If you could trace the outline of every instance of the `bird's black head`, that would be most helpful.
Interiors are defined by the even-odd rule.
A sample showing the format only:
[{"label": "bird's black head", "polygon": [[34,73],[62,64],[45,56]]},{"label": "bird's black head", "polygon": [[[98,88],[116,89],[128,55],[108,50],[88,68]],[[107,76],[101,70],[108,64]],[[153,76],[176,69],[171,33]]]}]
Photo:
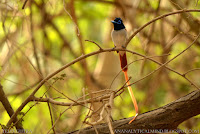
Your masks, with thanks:
[{"label": "bird's black head", "polygon": [[114,30],[118,30],[125,29],[125,27],[121,18],[115,18],[115,20],[114,21],[110,21],[114,24]]}]

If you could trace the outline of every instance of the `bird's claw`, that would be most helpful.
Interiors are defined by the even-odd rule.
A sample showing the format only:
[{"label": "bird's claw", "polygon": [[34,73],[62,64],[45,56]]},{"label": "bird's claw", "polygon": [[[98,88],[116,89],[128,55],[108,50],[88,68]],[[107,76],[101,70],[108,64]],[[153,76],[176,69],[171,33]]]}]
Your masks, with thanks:
[{"label": "bird's claw", "polygon": [[[116,46],[115,45],[112,49],[112,51],[115,50]],[[117,53],[119,52],[118,50]]]},{"label": "bird's claw", "polygon": [[111,49],[113,50],[117,47],[115,46]]},{"label": "bird's claw", "polygon": [[126,49],[126,47],[122,45],[122,48],[125,49]]}]

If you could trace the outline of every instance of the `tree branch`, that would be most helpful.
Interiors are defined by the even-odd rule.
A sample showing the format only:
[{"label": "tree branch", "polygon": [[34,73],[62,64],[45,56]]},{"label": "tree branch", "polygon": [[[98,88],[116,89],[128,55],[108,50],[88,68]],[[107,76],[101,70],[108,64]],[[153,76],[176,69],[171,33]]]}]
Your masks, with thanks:
[{"label": "tree branch", "polygon": [[[138,116],[135,121],[134,120],[131,124],[127,124],[133,117],[115,121],[113,122],[113,126],[115,130],[115,132],[121,133],[123,131],[127,130],[132,130],[131,133],[139,133],[139,130],[151,130],[160,129],[164,131],[165,130],[177,129],[178,125],[192,117],[197,115],[200,114],[200,90],[196,90],[181,98],[175,101],[157,109],[138,115]],[[100,134],[105,134],[109,133],[109,128],[107,124],[102,124],[95,126],[95,127]],[[80,134],[96,134],[95,129],[92,127],[88,127],[81,130],[76,131],[70,133],[73,134],[80,132]]]},{"label": "tree branch", "polygon": [[179,10],[172,12],[164,14],[153,19],[145,24],[139,28],[130,36],[125,45],[126,47],[135,35],[136,35],[146,27],[152,23],[154,23],[156,21],[166,17],[169,16],[176,14],[184,13],[189,12],[200,12],[200,10],[196,9],[182,9],[184,10]]},{"label": "tree branch", "polygon": [[[5,109],[6,109],[7,112],[10,117],[14,114],[14,111],[10,103],[3,90],[3,88],[1,84],[0,85],[0,101]],[[18,131],[19,132],[23,131],[23,127],[21,123],[20,122],[16,124],[16,128]],[[14,123],[15,122],[18,120],[16,116],[14,119]]]},{"label": "tree branch", "polygon": [[[161,65],[158,69],[154,71],[154,72],[161,68],[162,67],[164,67],[174,72],[183,77],[198,89],[199,89],[196,85],[187,78],[185,77],[180,73],[166,66],[166,64],[167,64],[173,60],[185,51],[185,50],[179,54],[177,55],[169,61],[163,64],[156,61],[141,54],[127,50],[121,49],[103,49],[98,51],[92,52],[88,54],[83,55],[77,58],[71,62],[63,66],[54,72],[45,77],[37,86],[34,90],[24,101],[18,108],[11,117],[6,126],[9,127],[17,116],[18,114],[25,106],[27,104],[31,101],[31,99],[34,95],[40,88],[41,86],[54,76],[65,69],[74,64],[84,59],[93,55],[94,55],[105,52],[118,51],[125,51],[130,52],[139,56],[141,56],[154,62],[160,65]],[[134,36],[147,26],[156,21],[163,18],[168,16],[185,12],[200,12],[200,10],[196,9],[188,9],[190,10],[183,9],[185,10],[180,10],[173,12],[168,13],[155,18],[144,25],[137,30],[131,35],[126,43],[126,45],[131,41]],[[194,42],[195,43],[198,38],[198,36],[193,43],[191,44],[192,46]],[[186,51],[188,49],[187,47]],[[145,78],[147,77],[146,75]]]}]

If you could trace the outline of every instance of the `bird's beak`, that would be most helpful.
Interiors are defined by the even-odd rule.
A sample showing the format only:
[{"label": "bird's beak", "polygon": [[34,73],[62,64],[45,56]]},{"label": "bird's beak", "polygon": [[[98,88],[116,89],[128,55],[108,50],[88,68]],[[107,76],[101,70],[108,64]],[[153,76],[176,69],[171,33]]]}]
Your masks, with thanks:
[{"label": "bird's beak", "polygon": [[114,24],[117,22],[114,21],[110,21]]}]

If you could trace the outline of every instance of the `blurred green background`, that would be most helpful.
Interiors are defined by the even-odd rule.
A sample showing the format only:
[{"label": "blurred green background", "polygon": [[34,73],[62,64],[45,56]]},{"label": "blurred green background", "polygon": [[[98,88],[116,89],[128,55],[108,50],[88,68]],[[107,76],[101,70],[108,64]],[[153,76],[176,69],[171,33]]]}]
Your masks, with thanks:
[{"label": "blurred green background", "polygon": [[[22,8],[25,1],[5,0],[1,0],[0,5],[0,81],[4,91],[15,111],[32,92],[38,83],[45,77],[83,54],[87,54],[99,50],[96,45],[84,40],[90,40],[96,42],[103,48],[111,48],[114,46],[111,39],[110,34],[113,28],[111,21],[116,17],[122,18],[130,36],[135,30],[154,18],[160,15],[180,9],[199,9],[200,5],[198,1],[183,0],[182,1],[174,0],[169,1],[155,0],[68,0],[59,1],[51,0],[28,0],[23,10]],[[39,89],[35,96],[39,98],[46,96],[61,102],[72,102],[66,96],[72,99],[76,100],[82,96],[93,91],[108,89],[112,81],[120,70],[118,55],[114,52],[108,52],[111,56],[100,54],[94,55],[80,62],[76,63],[59,73],[51,79]],[[199,23],[200,13],[194,12],[182,15],[176,14],[157,21],[144,29],[134,37],[128,45],[127,49],[149,56],[161,56],[153,58],[162,63],[167,61],[185,49],[195,38],[199,31]],[[139,105],[139,112],[143,113],[165,105],[183,96],[196,89],[187,80],[171,71],[162,68],[160,70],[132,86],[134,93]],[[49,108],[46,102],[40,102],[32,101],[27,104],[22,111],[25,115],[22,122],[25,129],[30,129],[34,133],[47,133],[52,126]],[[82,123],[88,112],[88,108],[81,106],[74,106],[65,112],[59,119],[55,127],[56,132],[68,132],[88,125]],[[200,68],[200,43],[198,39],[196,44],[180,56],[168,64],[168,66],[180,73],[186,73],[190,69]],[[114,107],[112,110],[112,116],[114,120],[130,117],[134,115],[134,108],[127,90],[122,94],[114,99]],[[129,81],[135,82],[160,66],[148,60],[141,60],[133,63],[129,66],[129,75],[133,78]],[[200,128],[200,116],[196,116],[180,125],[180,129],[195,129]],[[52,112],[53,121],[57,120],[61,112],[69,107],[50,104],[50,108]],[[187,78],[198,86],[200,86],[200,70],[195,70],[186,74]],[[3,106],[0,104],[0,123],[5,126],[8,121],[9,117]],[[125,82],[123,74],[121,72],[113,84],[113,90],[119,89]],[[128,62],[130,63],[135,60],[142,58],[127,52]],[[89,108],[91,104],[86,104]]]}]

